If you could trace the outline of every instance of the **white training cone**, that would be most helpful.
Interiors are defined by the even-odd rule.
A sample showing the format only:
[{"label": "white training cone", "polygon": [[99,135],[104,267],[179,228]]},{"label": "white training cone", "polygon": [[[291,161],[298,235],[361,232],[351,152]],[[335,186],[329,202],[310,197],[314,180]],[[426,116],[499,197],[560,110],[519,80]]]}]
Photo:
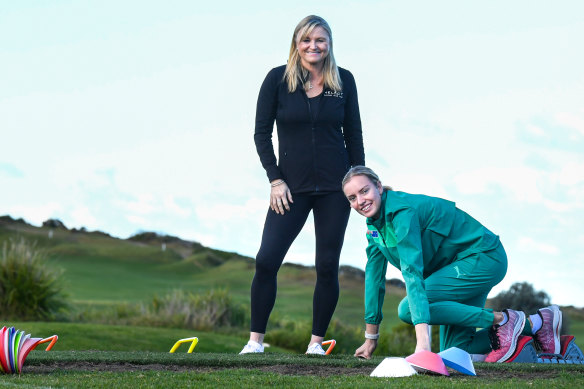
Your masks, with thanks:
[{"label": "white training cone", "polygon": [[370,376],[373,377],[404,377],[413,375],[417,374],[413,367],[403,358],[393,357],[387,357],[374,369]]},{"label": "white training cone", "polygon": [[471,358],[470,354],[463,350],[456,347],[452,347],[439,353],[445,365],[464,374],[476,376],[475,370]]}]

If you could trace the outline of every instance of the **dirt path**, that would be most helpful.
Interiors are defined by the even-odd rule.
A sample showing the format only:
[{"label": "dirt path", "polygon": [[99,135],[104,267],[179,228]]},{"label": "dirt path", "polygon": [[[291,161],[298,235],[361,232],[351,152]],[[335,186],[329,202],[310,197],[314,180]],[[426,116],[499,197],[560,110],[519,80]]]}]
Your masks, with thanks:
[{"label": "dirt path", "polygon": [[[153,364],[105,363],[76,362],[54,362],[45,364],[24,366],[24,373],[43,374],[51,373],[56,370],[99,371],[122,372],[143,371],[154,370],[180,372],[193,371],[204,373],[233,369],[221,367],[207,367],[176,365]],[[305,366],[290,364],[259,366],[253,369],[285,375],[305,375],[320,376],[343,375],[370,375],[373,369],[371,366],[351,367],[323,366]],[[536,372],[498,369],[484,369],[476,368],[477,377],[489,379],[504,379],[515,378],[529,380],[536,378],[552,379],[558,376],[560,371],[552,369]],[[467,376],[450,369],[451,377],[456,378],[466,378]],[[577,370],[572,373],[584,376],[584,370]]]}]

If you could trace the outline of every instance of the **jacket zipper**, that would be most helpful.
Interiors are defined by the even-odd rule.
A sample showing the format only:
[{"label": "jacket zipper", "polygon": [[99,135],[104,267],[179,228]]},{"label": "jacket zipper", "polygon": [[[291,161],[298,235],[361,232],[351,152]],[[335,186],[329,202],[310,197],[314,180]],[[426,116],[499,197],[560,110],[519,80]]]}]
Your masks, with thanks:
[{"label": "jacket zipper", "polygon": [[303,88],[303,93],[307,103],[309,116],[311,123],[312,144],[313,164],[314,178],[315,192],[319,191],[317,176],[316,150],[315,129],[315,125],[314,120],[312,115],[312,111],[309,99],[306,93]]}]

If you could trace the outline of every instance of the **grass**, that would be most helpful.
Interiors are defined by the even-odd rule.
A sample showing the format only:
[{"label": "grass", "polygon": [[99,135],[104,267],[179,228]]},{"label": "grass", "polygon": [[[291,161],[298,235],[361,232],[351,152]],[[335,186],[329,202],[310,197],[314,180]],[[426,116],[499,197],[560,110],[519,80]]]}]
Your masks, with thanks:
[{"label": "grass", "polygon": [[[39,322],[6,322],[2,325],[13,326],[30,334],[34,337],[48,337],[56,334],[60,337],[52,350],[57,351],[81,351],[85,350],[110,351],[135,351],[168,352],[177,340],[195,336],[199,338],[199,342],[196,348],[197,352],[238,353],[244,345],[243,337],[230,334],[179,329],[107,325],[83,323]],[[185,352],[189,345],[182,345],[177,352]],[[270,349],[279,352],[287,352],[279,348],[274,347]]]},{"label": "grass", "polygon": [[496,384],[477,378],[462,377],[453,379],[444,377],[418,376],[403,378],[376,378],[357,376],[334,375],[325,377],[299,376],[286,376],[275,373],[252,370],[235,369],[201,374],[197,372],[183,372],[179,373],[163,371],[125,372],[88,372],[65,371],[39,375],[24,375],[20,377],[7,377],[0,382],[0,387],[25,387],[39,388],[56,387],[79,388],[102,388],[106,387],[121,388],[194,388],[236,387],[241,388],[275,387],[284,388],[386,388],[391,385],[403,388],[461,388],[489,386],[500,389],[561,387],[568,388],[581,387],[584,383],[581,378],[575,379],[568,373],[561,374],[558,378],[530,379],[512,379],[497,381]]},{"label": "grass", "polygon": [[[372,388],[392,386],[403,388],[458,388],[491,386],[499,388],[580,387],[584,386],[584,365],[492,364],[476,364],[477,376],[472,377],[453,372],[450,377],[423,375],[401,378],[373,378],[368,375],[383,358],[379,357],[367,361],[344,355],[332,355],[325,358],[312,356],[275,354],[237,356],[232,354],[206,353],[181,354],[122,352],[49,352],[33,351],[27,360],[22,376],[4,376],[0,381],[0,387],[76,387],[91,388],[98,387],[133,388],[137,387],[150,388],[173,387],[177,388],[196,387],[264,387],[275,386],[287,388],[309,387],[328,388]],[[110,366],[114,364],[133,370],[102,371],[104,366]],[[285,366],[298,369],[287,374],[279,374]],[[303,374],[306,369],[316,372],[315,374]],[[328,370],[331,374],[322,374]]]}]

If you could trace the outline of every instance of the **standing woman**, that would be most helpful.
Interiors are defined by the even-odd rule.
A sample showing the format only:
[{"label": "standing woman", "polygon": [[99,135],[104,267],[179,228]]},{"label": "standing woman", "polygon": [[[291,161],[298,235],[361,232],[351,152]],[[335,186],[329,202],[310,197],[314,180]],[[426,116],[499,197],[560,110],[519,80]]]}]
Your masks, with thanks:
[{"label": "standing woman", "polygon": [[[277,287],[277,273],[289,248],[303,227],[311,209],[314,216],[316,244],[315,263],[317,278],[313,299],[313,319],[312,336],[306,353],[324,354],[321,344],[336,306],[339,294],[338,273],[339,258],[350,210],[341,188],[341,180],[352,165],[364,164],[364,155],[361,125],[355,81],[350,71],[337,67],[334,57],[331,30],[326,20],[312,14],[299,22],[293,34],[288,63],[270,71],[262,84],[258,98],[254,139],[259,156],[271,185],[270,204],[264,227],[261,244],[256,260],[256,271],[251,288],[251,338],[240,354],[263,352],[262,344],[269,316],[275,302]],[[274,120],[277,126],[279,146],[277,161],[272,140]]]}]

